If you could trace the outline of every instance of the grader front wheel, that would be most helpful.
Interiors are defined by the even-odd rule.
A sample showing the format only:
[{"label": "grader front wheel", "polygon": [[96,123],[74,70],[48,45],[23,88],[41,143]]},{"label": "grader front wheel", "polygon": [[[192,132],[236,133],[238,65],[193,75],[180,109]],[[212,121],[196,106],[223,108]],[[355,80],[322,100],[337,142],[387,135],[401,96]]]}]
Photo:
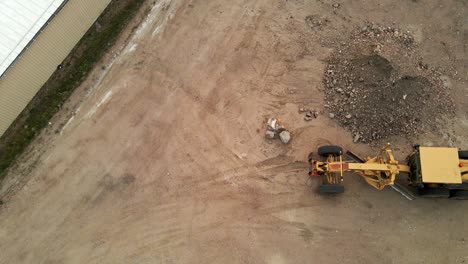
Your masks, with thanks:
[{"label": "grader front wheel", "polygon": [[319,187],[319,192],[322,193],[335,194],[344,192],[344,187],[341,183],[341,179],[339,175],[334,173],[327,173],[323,175],[322,176],[322,183]]},{"label": "grader front wheel", "polygon": [[[341,183],[342,180],[340,175],[336,173],[325,172],[321,175],[322,179],[322,185],[319,186],[319,192],[321,193],[336,194],[344,192],[344,187]],[[343,150],[340,146],[332,145],[326,145],[318,148],[318,155],[323,157],[327,159],[327,162],[331,162],[338,159],[343,154]]]},{"label": "grader front wheel", "polygon": [[342,155],[343,151],[343,150],[340,146],[330,145],[325,145],[327,146],[322,146],[318,148],[318,154],[323,157],[328,157],[331,155],[336,157]]},{"label": "grader front wheel", "polygon": [[343,193],[344,191],[344,186],[340,184],[324,184],[319,186],[319,192],[322,193],[334,194]]}]

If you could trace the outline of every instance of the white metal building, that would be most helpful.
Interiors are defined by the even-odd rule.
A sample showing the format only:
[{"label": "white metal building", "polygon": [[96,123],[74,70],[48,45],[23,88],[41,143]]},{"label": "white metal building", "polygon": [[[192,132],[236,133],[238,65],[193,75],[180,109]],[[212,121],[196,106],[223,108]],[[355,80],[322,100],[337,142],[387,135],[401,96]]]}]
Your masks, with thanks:
[{"label": "white metal building", "polygon": [[13,1],[3,0],[0,3],[0,32],[1,36],[0,41],[0,76],[4,73],[12,63],[40,30],[60,7],[64,0],[39,0],[34,1],[26,0],[17,0]]},{"label": "white metal building", "polygon": [[0,0],[0,137],[23,110],[38,91],[62,62],[110,2],[110,0]]}]

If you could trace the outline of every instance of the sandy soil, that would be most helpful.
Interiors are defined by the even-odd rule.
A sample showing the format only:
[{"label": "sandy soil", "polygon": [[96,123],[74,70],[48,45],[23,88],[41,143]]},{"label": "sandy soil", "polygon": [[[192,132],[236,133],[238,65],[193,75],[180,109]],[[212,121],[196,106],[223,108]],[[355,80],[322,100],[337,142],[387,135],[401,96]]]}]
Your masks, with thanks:
[{"label": "sandy soil", "polygon": [[[383,24],[394,23],[413,32],[426,62],[444,73],[450,92],[455,95],[457,116],[443,131],[444,137],[429,133],[414,140],[422,144],[468,146],[467,136],[466,55],[467,11],[465,1],[345,1],[335,9],[330,1],[226,1],[157,1],[143,20],[136,30],[128,29],[114,49],[69,101],[74,113],[60,113],[48,132],[60,129],[60,133],[48,135],[47,131],[11,171],[1,190],[4,203],[0,210],[0,263],[381,263],[463,263],[468,261],[468,226],[463,221],[468,215],[468,203],[445,200],[407,200],[392,190],[376,191],[355,175],[345,178],[346,193],[336,197],[324,197],[314,192],[320,182],[308,180],[306,156],[320,144],[335,143],[363,155],[373,155],[374,150],[363,144],[353,144],[351,135],[330,119],[324,109],[322,81],[326,57],[333,50],[326,44],[367,20]],[[292,133],[292,142],[287,145],[264,139],[265,121],[275,115]],[[400,159],[407,155],[411,142],[400,138],[391,138]],[[318,109],[322,115],[307,123],[297,109],[302,106]],[[305,18],[311,15],[327,18],[329,22],[318,29],[310,27]]]}]

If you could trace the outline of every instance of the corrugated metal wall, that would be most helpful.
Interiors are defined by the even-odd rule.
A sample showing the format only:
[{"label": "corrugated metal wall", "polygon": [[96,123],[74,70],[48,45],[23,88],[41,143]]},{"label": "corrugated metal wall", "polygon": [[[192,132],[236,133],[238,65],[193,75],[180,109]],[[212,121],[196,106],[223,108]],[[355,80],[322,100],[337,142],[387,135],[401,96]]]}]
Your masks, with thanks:
[{"label": "corrugated metal wall", "polygon": [[22,54],[10,68],[0,81],[0,136],[4,133],[56,69],[58,65],[62,62],[106,7],[111,0],[69,0],[68,2],[50,22],[50,24],[45,28],[28,48]]}]

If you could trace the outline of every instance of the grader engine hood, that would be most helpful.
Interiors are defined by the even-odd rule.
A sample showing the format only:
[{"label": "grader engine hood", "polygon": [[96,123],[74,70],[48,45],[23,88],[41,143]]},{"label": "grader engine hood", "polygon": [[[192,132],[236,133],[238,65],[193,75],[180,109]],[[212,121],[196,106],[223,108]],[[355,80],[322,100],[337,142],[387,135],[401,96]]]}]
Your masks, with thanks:
[{"label": "grader engine hood", "polygon": [[458,184],[462,184],[462,179],[459,165],[458,148],[426,147],[419,147],[419,151],[421,170],[422,181],[425,183],[435,183]]}]

